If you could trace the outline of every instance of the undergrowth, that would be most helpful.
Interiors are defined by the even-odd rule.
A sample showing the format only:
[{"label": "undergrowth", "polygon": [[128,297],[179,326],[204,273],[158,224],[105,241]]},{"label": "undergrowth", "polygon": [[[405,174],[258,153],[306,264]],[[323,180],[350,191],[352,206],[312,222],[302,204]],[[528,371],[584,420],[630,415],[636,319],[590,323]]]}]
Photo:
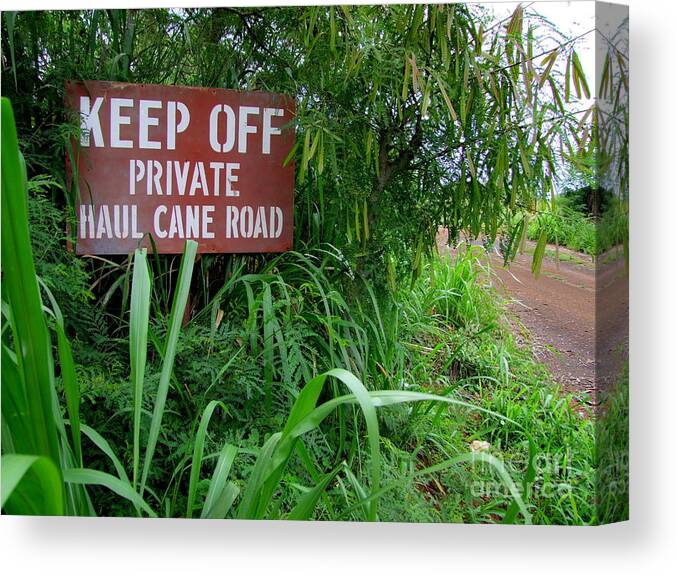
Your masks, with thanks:
[{"label": "undergrowth", "polygon": [[[501,459],[515,482],[523,486],[533,520],[545,523],[588,523],[594,521],[593,424],[570,408],[570,398],[559,392],[546,370],[515,342],[503,318],[502,303],[492,289],[482,250],[470,249],[452,259],[435,256],[425,263],[417,281],[392,293],[375,293],[356,277],[339,254],[330,247],[310,253],[291,252],[272,259],[255,273],[234,273],[224,281],[225,289],[202,310],[196,310],[179,336],[175,365],[156,454],[149,476],[149,486],[163,502],[163,515],[176,516],[184,514],[187,485],[199,416],[211,401],[221,401],[227,409],[214,414],[205,440],[203,473],[206,477],[225,441],[242,449],[242,465],[232,471],[232,482],[245,487],[262,444],[281,427],[306,381],[334,367],[342,367],[359,377],[368,389],[432,393],[477,406],[488,412],[422,403],[397,405],[379,412],[383,484],[393,486],[379,498],[379,518],[383,521],[441,521],[496,522],[504,519],[513,497],[491,465],[477,461],[418,476],[418,472],[477,449]],[[316,506],[314,517],[322,519],[366,520],[367,509],[358,502],[365,495],[370,456],[359,440],[366,430],[355,406],[343,406],[305,439],[304,456],[289,462],[271,517],[289,514],[298,496],[317,480],[308,469],[327,469],[339,464],[343,467]],[[125,370],[125,347],[102,346],[98,362],[90,344],[79,346],[76,339],[75,354],[83,397],[82,419],[108,438],[125,466],[132,467],[133,455],[130,427],[132,395]],[[129,515],[134,507],[103,489],[94,487],[98,514]],[[162,356],[158,350],[150,354],[144,381],[144,411],[151,412]],[[113,472],[110,461],[86,442],[84,447],[94,468]],[[167,329],[163,315],[151,319],[150,341],[161,341]],[[203,479],[197,488],[197,500],[205,499],[210,481]],[[340,393],[335,384],[322,393],[327,400]],[[147,434],[149,416],[142,417],[142,434]],[[529,478],[530,459],[537,465]],[[534,444],[531,453],[526,428]]]},{"label": "undergrowth", "polygon": [[[3,270],[17,269],[21,275],[7,274],[4,285],[3,363],[3,475],[20,478],[11,491],[3,493],[3,509],[10,512],[208,517],[407,521],[528,522],[575,524],[596,523],[598,508],[608,517],[612,503],[595,507],[593,420],[578,414],[541,365],[513,339],[482,248],[470,246],[454,256],[423,255],[414,276],[377,293],[333,246],[265,258],[231,260],[223,271],[222,286],[201,306],[188,304],[190,290],[199,289],[201,274],[192,280],[197,244],[189,241],[179,267],[138,250],[126,261],[93,262],[77,258],[61,246],[62,217],[35,185],[26,204],[18,155],[7,162],[15,175],[5,197],[17,221],[29,219],[33,245],[28,244],[28,229],[3,227]],[[40,364],[46,380],[37,379],[46,415],[24,421],[23,396],[32,397],[24,386],[35,376],[28,368]],[[59,360],[54,362],[50,341],[25,336],[25,320],[36,329],[49,329]],[[22,342],[42,341],[41,359],[21,360]],[[31,455],[36,429],[52,437],[44,455]],[[32,282],[35,296],[42,290],[43,306],[24,288]],[[3,141],[3,166],[14,150]],[[40,503],[48,484],[54,499]]]},{"label": "undergrowth", "polygon": [[546,236],[546,241],[551,244],[557,243],[570,249],[594,257],[604,254],[617,246],[626,246],[628,242],[628,208],[625,203],[615,198],[611,198],[604,206],[605,210],[597,217],[593,216],[580,206],[573,202],[568,195],[557,197],[554,210],[551,206],[545,206],[543,211],[530,220],[527,231],[527,237],[532,240],[537,241],[543,232]]}]

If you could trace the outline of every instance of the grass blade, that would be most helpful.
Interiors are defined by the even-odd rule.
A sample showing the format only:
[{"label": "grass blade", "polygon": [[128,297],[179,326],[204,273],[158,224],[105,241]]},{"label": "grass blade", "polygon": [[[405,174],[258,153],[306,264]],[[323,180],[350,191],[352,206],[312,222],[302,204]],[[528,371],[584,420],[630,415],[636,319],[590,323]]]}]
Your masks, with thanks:
[{"label": "grass blade", "polygon": [[178,283],[175,293],[169,321],[169,327],[164,350],[163,362],[160,380],[154,406],[149,435],[145,456],[139,493],[143,493],[158,439],[177,347],[177,342],[188,297],[194,263],[198,245],[195,241],[187,240],[180,267]]},{"label": "grass blade", "polygon": [[71,346],[65,333],[65,326],[62,313],[54,296],[46,284],[38,278],[39,283],[49,299],[51,307],[51,314],[55,320],[54,328],[57,334],[57,347],[62,379],[64,390],[74,452],[77,466],[82,466],[82,454],[80,430],[80,391],[77,379]]},{"label": "grass blade", "polygon": [[34,515],[63,515],[64,510],[63,501],[63,488],[59,471],[50,458],[42,456],[11,454],[2,455],[1,464],[1,501],[3,511],[11,514]]},{"label": "grass blade", "polygon": [[43,312],[29,236],[28,224],[25,167],[20,158],[14,118],[9,100],[2,98],[2,146],[1,150],[2,182],[2,233],[3,291],[12,310],[22,310],[13,319],[14,348],[17,352],[17,365],[23,376],[16,384],[23,383],[27,402],[26,417],[30,422],[32,454],[48,456],[57,466],[60,459],[52,402],[53,381],[51,344]]},{"label": "grass blade", "polygon": [[93,429],[83,423],[82,428],[82,432],[106,455],[107,455],[113,464],[120,479],[125,482],[129,482],[129,480],[123,465],[113,451],[108,441]]},{"label": "grass blade", "polygon": [[150,307],[151,281],[147,261],[147,253],[145,248],[135,250],[130,311],[130,328],[129,347],[131,372],[130,376],[133,389],[133,476],[132,485],[136,489],[138,480],[140,453],[140,433],[144,378],[147,355],[148,326]]},{"label": "grass blade", "polygon": [[[226,444],[220,454],[208,490],[201,514],[201,518],[224,518],[238,494],[240,490],[231,482],[226,483],[233,463],[238,452],[238,448],[230,444]],[[238,490],[233,492],[233,488]]]},{"label": "grass blade", "polygon": [[124,498],[128,500],[137,507],[142,509],[151,517],[158,517],[155,513],[142,498],[133,488],[131,484],[107,473],[98,470],[77,468],[64,470],[64,481],[75,484],[86,485],[97,485],[105,487]]},{"label": "grass blade", "polygon": [[310,519],[318,500],[324,492],[332,480],[336,475],[343,465],[339,465],[329,473],[324,476],[321,481],[317,483],[314,487],[300,496],[295,506],[285,519],[289,520],[306,520]]},{"label": "grass blade", "polygon": [[220,405],[225,412],[228,412],[226,407],[221,401],[211,400],[203,412],[195,439],[192,460],[188,494],[187,500],[186,517],[190,519],[193,515],[193,507],[198,484],[206,434],[209,423],[215,409]]}]

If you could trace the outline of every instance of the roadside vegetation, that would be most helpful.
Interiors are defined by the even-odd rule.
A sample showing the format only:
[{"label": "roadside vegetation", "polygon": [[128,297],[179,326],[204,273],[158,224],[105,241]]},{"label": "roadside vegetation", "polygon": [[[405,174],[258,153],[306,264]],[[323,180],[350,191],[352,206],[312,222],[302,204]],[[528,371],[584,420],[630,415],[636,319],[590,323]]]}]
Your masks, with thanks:
[{"label": "roadside vegetation", "polygon": [[628,216],[621,202],[614,198],[609,198],[603,206],[602,215],[594,216],[585,202],[587,189],[567,192],[556,197],[552,205],[544,205],[543,210],[530,220],[527,235],[528,239],[538,241],[541,235],[545,234],[547,243],[560,245],[593,257],[601,255],[618,246],[625,248],[628,242]]}]

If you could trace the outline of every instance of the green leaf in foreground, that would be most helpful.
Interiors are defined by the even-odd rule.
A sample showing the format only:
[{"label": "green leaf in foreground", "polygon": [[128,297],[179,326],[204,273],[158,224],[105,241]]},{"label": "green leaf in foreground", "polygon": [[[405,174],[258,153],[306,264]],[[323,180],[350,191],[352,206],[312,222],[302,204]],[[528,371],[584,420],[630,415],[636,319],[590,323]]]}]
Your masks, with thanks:
[{"label": "green leaf in foreground", "polygon": [[63,515],[64,511],[61,477],[57,468],[49,458],[41,456],[13,454],[2,455],[1,464],[1,484],[2,510],[11,514],[36,515]]}]

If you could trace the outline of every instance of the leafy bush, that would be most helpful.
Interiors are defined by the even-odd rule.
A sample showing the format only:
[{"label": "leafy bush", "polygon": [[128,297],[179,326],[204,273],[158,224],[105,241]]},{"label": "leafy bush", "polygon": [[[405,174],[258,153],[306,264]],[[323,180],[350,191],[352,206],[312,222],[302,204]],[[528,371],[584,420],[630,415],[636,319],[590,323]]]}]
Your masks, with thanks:
[{"label": "leafy bush", "polygon": [[628,214],[622,202],[614,198],[609,198],[605,204],[606,208],[598,220],[587,214],[574,200],[572,196],[562,196],[557,198],[556,211],[547,211],[541,212],[528,223],[528,238],[536,242],[543,230],[546,234],[547,241],[553,244],[557,242],[561,245],[573,250],[593,256],[601,255],[616,246],[628,244]]}]

